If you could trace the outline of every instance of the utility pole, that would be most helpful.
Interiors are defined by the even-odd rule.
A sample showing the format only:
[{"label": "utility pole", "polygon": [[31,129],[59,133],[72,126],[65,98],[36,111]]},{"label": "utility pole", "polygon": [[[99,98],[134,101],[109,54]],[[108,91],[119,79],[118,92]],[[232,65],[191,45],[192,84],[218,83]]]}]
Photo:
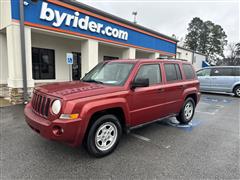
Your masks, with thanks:
[{"label": "utility pole", "polygon": [[133,11],[132,14],[134,16],[134,20],[133,23],[137,24],[136,18],[137,14],[137,11]]},{"label": "utility pole", "polygon": [[23,96],[24,104],[28,102],[28,96],[27,81],[26,64],[26,56],[25,41],[25,37],[24,20],[24,0],[20,0],[19,2],[20,4],[19,8],[20,16],[20,31],[21,47],[21,52],[22,66],[22,70],[23,86]]}]

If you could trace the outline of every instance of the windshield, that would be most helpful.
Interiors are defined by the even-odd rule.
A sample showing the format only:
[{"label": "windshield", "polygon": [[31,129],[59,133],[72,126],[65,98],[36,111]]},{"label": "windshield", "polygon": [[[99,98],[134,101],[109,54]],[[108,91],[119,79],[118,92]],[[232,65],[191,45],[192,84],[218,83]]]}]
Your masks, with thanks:
[{"label": "windshield", "polygon": [[118,86],[119,85],[124,85],[134,65],[133,63],[123,62],[114,62],[110,61],[112,62],[105,62],[101,63],[96,66],[87,74],[82,79],[82,81],[87,82],[91,82],[105,84],[114,85]]}]

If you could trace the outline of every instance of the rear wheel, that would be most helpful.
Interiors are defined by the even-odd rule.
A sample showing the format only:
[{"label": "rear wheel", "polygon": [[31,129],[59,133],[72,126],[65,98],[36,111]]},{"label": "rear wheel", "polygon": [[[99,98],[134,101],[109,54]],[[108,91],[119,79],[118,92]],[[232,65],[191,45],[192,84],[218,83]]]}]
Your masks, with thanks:
[{"label": "rear wheel", "polygon": [[178,116],[176,117],[178,121],[182,124],[187,124],[192,120],[195,110],[195,100],[194,102],[193,98],[190,97],[186,99],[182,108]]},{"label": "rear wheel", "polygon": [[93,155],[97,157],[102,157],[107,155],[114,151],[118,144],[122,133],[122,130],[121,125],[117,117],[113,115],[103,115],[103,116],[97,119],[92,125],[90,129],[87,137],[87,141],[86,143],[88,152]]},{"label": "rear wheel", "polygon": [[237,86],[233,89],[235,90],[233,91],[235,96],[238,97],[240,97],[240,86]]}]

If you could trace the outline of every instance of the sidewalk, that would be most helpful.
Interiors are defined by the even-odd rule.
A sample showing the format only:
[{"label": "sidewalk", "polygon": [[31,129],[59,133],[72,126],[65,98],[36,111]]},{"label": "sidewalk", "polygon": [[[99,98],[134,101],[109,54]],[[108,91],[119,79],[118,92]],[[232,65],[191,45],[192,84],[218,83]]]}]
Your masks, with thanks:
[{"label": "sidewalk", "polygon": [[5,98],[0,97],[0,109],[2,107],[11,106],[12,104],[8,101],[10,100],[3,99]]}]

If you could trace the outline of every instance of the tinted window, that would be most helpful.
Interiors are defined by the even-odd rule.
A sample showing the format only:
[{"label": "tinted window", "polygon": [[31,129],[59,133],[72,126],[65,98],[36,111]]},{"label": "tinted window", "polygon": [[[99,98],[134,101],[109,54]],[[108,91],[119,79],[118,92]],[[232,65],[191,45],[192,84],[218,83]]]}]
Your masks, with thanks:
[{"label": "tinted window", "polygon": [[233,68],[213,68],[211,71],[211,76],[233,76]]},{"label": "tinted window", "polygon": [[211,69],[204,69],[200,70],[197,72],[197,76],[210,76]]},{"label": "tinted window", "polygon": [[183,69],[186,79],[194,79],[195,75],[195,74],[191,65],[187,64],[183,64]]},{"label": "tinted window", "polygon": [[32,48],[32,67],[33,79],[55,79],[55,61],[54,50],[48,49],[36,48]]},{"label": "tinted window", "polygon": [[166,75],[166,80],[169,81],[173,81],[182,79],[182,76],[180,70],[179,65],[175,64],[164,64],[164,67]]},{"label": "tinted window", "polygon": [[179,65],[177,64],[175,64],[176,71],[178,80],[182,80],[182,76]]},{"label": "tinted window", "polygon": [[235,76],[240,76],[240,68],[234,68],[235,70]]},{"label": "tinted window", "polygon": [[136,79],[140,79],[147,78],[149,79],[149,83],[150,85],[155,84],[157,84],[161,82],[161,77],[160,66],[157,64],[150,64],[146,65],[142,65],[139,70],[135,78]]}]

